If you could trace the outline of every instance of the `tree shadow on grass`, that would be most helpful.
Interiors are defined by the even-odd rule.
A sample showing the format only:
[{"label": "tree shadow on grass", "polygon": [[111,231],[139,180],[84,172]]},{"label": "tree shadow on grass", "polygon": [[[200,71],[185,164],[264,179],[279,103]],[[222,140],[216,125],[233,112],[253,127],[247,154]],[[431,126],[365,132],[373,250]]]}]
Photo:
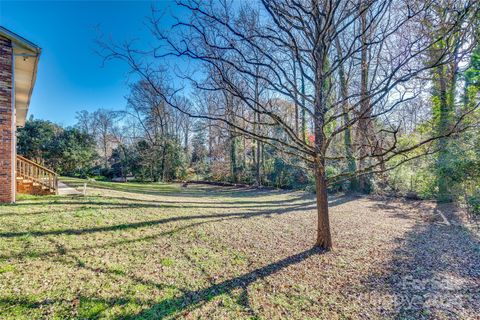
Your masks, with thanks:
[{"label": "tree shadow on grass", "polygon": [[89,266],[83,261],[68,250],[58,243],[53,241],[58,255],[59,261],[65,265],[83,269],[95,273],[102,273],[111,276],[113,281],[118,280],[114,277],[123,277],[128,278],[133,281],[137,283],[163,290],[168,288],[183,291],[175,286],[170,284],[159,283],[152,281],[143,279],[143,278],[130,274],[128,274],[124,271],[115,269],[116,270],[112,270],[104,267],[93,267]]},{"label": "tree shadow on grass", "polygon": [[462,225],[453,211],[454,207],[450,205],[438,205],[429,217],[424,216],[412,229],[406,233],[404,239],[398,239],[400,245],[393,251],[391,260],[387,261],[381,270],[371,275],[364,281],[369,291],[369,296],[378,299],[368,301],[384,312],[384,316],[401,319],[426,319],[439,318],[460,319],[478,316],[480,308],[480,243],[478,238]]},{"label": "tree shadow on grass", "polygon": [[258,197],[270,194],[273,192],[279,194],[290,191],[267,188],[259,189],[259,188],[243,186],[219,186],[207,184],[189,184],[189,186],[185,188],[181,187],[180,184],[130,183],[93,182],[81,181],[82,182],[72,181],[67,181],[64,183],[74,188],[83,188],[84,183],[87,183],[87,188],[92,189],[112,190],[122,192],[133,193],[145,195],[167,195],[198,198],[207,195],[223,197],[229,197],[233,196],[238,197]]},{"label": "tree shadow on grass", "polygon": [[[79,295],[75,299],[71,300],[63,298],[48,298],[40,300],[27,296],[5,297],[0,297],[0,310],[3,310],[7,317],[6,319],[16,319],[18,314],[14,313],[12,318],[8,317],[8,312],[11,308],[23,310],[27,315],[30,310],[42,309],[47,310],[55,305],[64,306],[54,314],[50,314],[54,319],[97,319],[102,317],[102,314],[110,308],[117,306],[137,305],[138,306],[155,303],[154,299],[138,299],[116,298],[101,298]],[[48,314],[44,311],[41,319],[49,319]],[[21,319],[29,319],[23,317]]]},{"label": "tree shadow on grass", "polygon": [[120,196],[101,196],[105,199],[110,199],[118,201],[132,201],[140,203],[163,203],[170,204],[172,203],[181,205],[185,204],[190,205],[213,205],[217,204],[222,205],[232,205],[230,206],[239,205],[252,205],[253,207],[264,206],[281,205],[288,204],[293,202],[302,201],[308,201],[312,202],[315,201],[314,195],[307,193],[302,193],[294,197],[290,197],[286,199],[272,200],[246,200],[234,199],[234,201],[224,201],[229,198],[223,198],[219,201],[179,201],[175,199],[172,200],[166,199],[157,200],[153,199],[148,200],[146,199],[139,199],[134,197]]},{"label": "tree shadow on grass", "polygon": [[[292,265],[297,264],[315,255],[325,253],[320,249],[315,247],[251,271],[240,276],[229,279],[200,290],[180,290],[180,296],[166,299],[160,302],[150,299],[138,299],[126,297],[104,298],[85,296],[79,296],[72,301],[60,298],[39,300],[19,297],[0,297],[0,307],[19,307],[23,309],[36,309],[55,304],[67,305],[71,308],[82,309],[84,313],[78,315],[83,318],[101,317],[102,313],[113,307],[134,304],[140,306],[148,306],[146,310],[139,313],[122,314],[121,319],[161,319],[170,316],[179,316],[182,312],[193,310],[223,294],[231,294],[233,289],[242,289],[237,302],[251,316],[255,318],[256,314],[249,303],[248,288],[251,284],[274,274]],[[102,268],[90,268],[80,261],[65,262],[94,272],[106,273],[115,276],[122,276],[129,277],[133,281],[163,289],[164,285],[152,282],[123,273]],[[96,307],[92,310],[88,307],[92,305]]]},{"label": "tree shadow on grass", "polygon": [[[282,215],[290,212],[314,210],[316,207],[315,203],[311,204],[302,202],[303,203],[296,203],[279,208],[264,210],[242,212],[211,214],[189,215],[180,215],[166,218],[129,223],[79,229],[66,229],[33,231],[9,232],[4,232],[0,233],[0,238],[9,238],[25,236],[33,236],[37,237],[41,236],[58,235],[79,235],[100,232],[117,231],[147,227],[173,222],[186,220],[205,219],[212,219],[236,217],[246,219],[261,216]],[[340,204],[352,200],[352,197],[338,197],[332,206]],[[80,204],[87,204],[91,206],[95,206],[102,207],[108,203],[88,202],[81,201]],[[150,206],[141,203],[123,206],[126,208],[141,208]],[[121,206],[117,208],[123,208]],[[200,209],[203,207],[197,207]]]},{"label": "tree shadow on grass", "polygon": [[304,209],[309,210],[316,208],[314,207],[306,207],[302,204],[292,206],[282,209],[262,210],[254,212],[243,212],[231,213],[211,214],[189,215],[181,215],[160,219],[150,220],[131,223],[127,223],[112,225],[79,229],[66,229],[33,231],[9,232],[4,232],[0,233],[0,238],[9,238],[25,236],[34,236],[36,237],[54,235],[78,235],[95,233],[100,232],[118,231],[148,227],[179,221],[201,219],[213,219],[235,217],[245,219],[261,216],[279,215]]},{"label": "tree shadow on grass", "polygon": [[[69,205],[72,206],[88,206],[92,208],[96,207],[105,206],[124,208],[194,208],[210,208],[225,209],[241,207],[246,208],[252,208],[288,205],[294,202],[305,201],[305,204],[315,201],[311,194],[301,194],[296,196],[278,200],[267,200],[257,201],[241,200],[233,198],[233,201],[226,201],[223,198],[215,201],[178,201],[174,196],[173,200],[167,199],[138,199],[133,196],[129,197],[125,196],[90,196],[86,197],[82,196],[62,196],[53,198],[38,199],[39,201],[31,201],[27,200],[18,202],[14,204],[8,204],[4,206],[13,208],[26,207],[44,207]],[[27,215],[30,213],[25,213],[17,214],[13,212],[9,213],[0,213],[0,216],[21,215]]]},{"label": "tree shadow on grass", "polygon": [[[47,210],[27,212],[18,213],[16,212],[0,213],[0,217],[12,217],[19,216],[23,217],[28,216],[33,216],[45,214],[49,215],[54,214],[77,212],[84,210],[97,209],[108,210],[139,209],[177,209],[181,210],[194,209],[215,209],[219,210],[228,209],[248,209],[271,208],[276,205],[269,204],[247,205],[239,207],[233,203],[230,205],[185,205],[182,203],[173,204],[155,203],[122,203],[98,202],[91,202],[62,203],[64,205],[69,204],[73,206],[67,210],[63,209],[57,210]],[[308,209],[309,202],[302,203],[296,203],[297,206],[303,205]],[[282,208],[277,210],[282,211]],[[61,205],[61,203],[57,203],[56,204]],[[286,207],[290,207],[287,204]]]},{"label": "tree shadow on grass", "polygon": [[132,314],[124,318],[129,319],[160,319],[178,314],[184,311],[194,309],[205,303],[209,302],[219,295],[228,294],[233,290],[238,288],[242,290],[241,297],[238,301],[250,313],[254,313],[249,304],[248,293],[248,287],[257,280],[263,279],[280,271],[290,266],[301,262],[314,255],[325,253],[321,249],[315,247],[265,266],[254,270],[240,276],[212,285],[205,289],[186,292],[179,297],[165,300],[152,306],[139,314]]},{"label": "tree shadow on grass", "polygon": [[[192,202],[158,201],[152,200],[146,201],[130,199],[116,198],[111,197],[107,199],[115,200],[119,199],[129,201],[132,203],[116,202],[87,200],[71,202],[73,201],[58,201],[46,204],[44,203],[36,204],[42,206],[60,206],[64,205],[79,206],[84,206],[84,209],[92,209],[100,207],[109,209],[113,209],[117,208],[121,209],[150,208],[171,208],[186,209],[190,208],[205,209],[214,209],[253,208],[259,208],[266,207],[270,208],[274,206],[289,206],[289,203],[296,202],[295,204],[310,204],[313,202],[309,201],[299,203],[296,201],[300,200],[295,198],[288,201],[278,201],[252,202],[246,205],[246,202]],[[35,206],[35,203],[22,203],[21,206]],[[0,215],[0,217],[3,216],[15,215],[15,213],[4,213]],[[82,209],[82,207],[74,207],[71,209]],[[20,213],[19,215],[29,215],[29,213]],[[44,211],[46,213],[52,211]]]},{"label": "tree shadow on grass", "polygon": [[[0,238],[11,238],[27,236],[33,236],[37,237],[66,235],[79,236],[85,234],[91,234],[101,232],[108,232],[123,231],[127,232],[131,229],[153,227],[171,222],[197,220],[194,222],[178,226],[172,229],[133,239],[124,236],[124,232],[114,236],[114,241],[95,245],[87,244],[83,246],[69,249],[69,251],[79,251],[97,248],[104,248],[115,247],[119,245],[150,240],[163,236],[168,236],[182,231],[183,230],[206,224],[222,222],[227,220],[246,219],[264,216],[269,217],[297,211],[300,212],[308,210],[314,210],[315,206],[313,201],[307,202],[295,203],[280,209],[260,210],[254,211],[226,213],[206,215],[182,215],[153,220],[143,221],[131,223],[120,224],[78,229],[73,228],[65,229],[12,232],[4,232],[0,233]],[[57,250],[33,251],[29,250],[17,253],[0,254],[0,259],[23,258],[37,258],[56,255]],[[332,206],[339,205],[356,199],[354,197],[342,195],[331,196]],[[92,206],[98,205],[98,207],[104,209],[104,205],[100,203],[92,202]],[[55,214],[55,212],[50,211],[43,213],[50,214]]]},{"label": "tree shadow on grass", "polygon": [[[178,208],[182,209],[195,208],[200,209],[204,208],[209,209],[255,208],[260,208],[264,207],[271,208],[274,206],[283,206],[288,207],[293,205],[297,206],[304,205],[305,207],[316,204],[314,195],[305,193],[298,196],[287,199],[279,200],[253,201],[236,200],[228,202],[226,201],[194,201],[156,200],[147,200],[121,196],[117,197],[111,196],[104,196],[99,197],[108,201],[98,201],[93,199],[89,200],[82,197],[69,197],[67,201],[61,201],[55,200],[51,202],[20,202],[12,205],[16,207],[25,206],[31,207],[38,206],[60,206],[64,205],[79,206],[89,206],[84,209],[92,209],[99,207],[111,209],[120,208]],[[329,207],[333,207],[339,205],[358,199],[358,196],[341,194],[337,194],[329,196]],[[52,210],[27,213],[0,213],[0,216],[31,215],[46,213],[51,213]],[[130,203],[123,202],[128,200]],[[76,207],[71,208],[76,210]]]},{"label": "tree shadow on grass", "polygon": [[[160,237],[173,235],[184,230],[196,227],[204,224],[218,222],[226,220],[234,219],[234,217],[226,219],[222,218],[212,220],[202,221],[184,225],[174,229],[165,231],[142,237],[138,238],[128,239],[124,239],[123,237],[119,237],[120,240],[116,240],[111,242],[100,244],[91,245],[89,244],[79,247],[72,248],[68,248],[68,252],[75,252],[88,250],[95,249],[101,249],[112,248],[123,245],[145,241],[148,241],[156,239]],[[9,259],[36,258],[56,256],[60,254],[59,249],[40,252],[33,251],[22,252],[14,254],[10,254],[6,255],[0,253],[0,259],[8,260]]]}]

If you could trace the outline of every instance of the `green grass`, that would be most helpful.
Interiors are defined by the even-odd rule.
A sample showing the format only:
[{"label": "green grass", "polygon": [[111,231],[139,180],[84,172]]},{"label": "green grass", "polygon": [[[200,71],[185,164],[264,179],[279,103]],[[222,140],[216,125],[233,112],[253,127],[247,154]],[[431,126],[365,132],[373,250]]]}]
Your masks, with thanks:
[{"label": "green grass", "polygon": [[[299,192],[266,191],[193,185],[183,188],[177,184],[88,182],[87,196],[19,196],[16,205],[0,205],[0,319],[256,319],[355,318],[367,309],[370,318],[385,318],[385,314],[360,298],[362,293],[374,290],[368,280],[374,271],[385,270],[398,237],[406,237],[405,233],[414,225],[411,221],[373,208],[377,204],[367,200],[357,201],[343,197],[332,197],[332,223],[337,246],[333,253],[323,253],[311,248],[315,232],[315,206],[313,196]],[[62,180],[73,186],[82,186],[85,180],[68,178]],[[455,237],[468,237],[468,233],[455,233]],[[377,291],[388,296],[391,292]]]},{"label": "green grass", "polygon": [[[250,318],[244,307],[226,290],[207,290],[213,283],[241,273],[247,267],[248,259],[244,253],[228,245],[215,235],[215,224],[231,219],[241,220],[252,210],[256,210],[257,195],[270,201],[272,206],[279,206],[290,200],[296,200],[297,195],[289,195],[287,200],[283,193],[260,195],[254,191],[198,186],[183,188],[177,184],[153,183],[127,183],[95,182],[71,178],[61,178],[71,186],[81,188],[86,181],[88,185],[88,196],[37,196],[19,195],[17,204],[0,206],[0,319],[78,318],[82,319],[153,318],[175,318],[185,312],[191,312],[201,304],[218,303],[225,304],[224,316],[235,318]],[[199,290],[200,302],[196,296],[195,290]]]},{"label": "green grass", "polygon": [[61,177],[61,181],[69,185],[79,189],[83,188],[84,183],[87,183],[87,187],[106,189],[121,191],[144,193],[153,194],[162,194],[181,191],[180,185],[176,184],[160,183],[136,183],[128,182],[130,183],[125,183],[102,181],[95,181],[91,180],[68,177]]}]

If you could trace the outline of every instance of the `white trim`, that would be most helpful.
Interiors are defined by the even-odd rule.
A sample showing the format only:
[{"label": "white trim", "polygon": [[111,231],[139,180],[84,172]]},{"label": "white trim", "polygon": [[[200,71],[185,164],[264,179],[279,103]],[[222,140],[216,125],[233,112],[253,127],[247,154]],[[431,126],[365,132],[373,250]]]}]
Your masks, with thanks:
[{"label": "white trim", "polygon": [[30,41],[11,31],[1,26],[0,27],[0,35],[7,38],[11,40],[12,44],[14,43],[19,45],[24,48],[37,54],[37,55],[40,53],[41,49],[36,45]]},{"label": "white trim", "polygon": [[[22,81],[22,92],[23,90],[23,85],[28,95],[22,94],[22,102],[25,98],[26,101],[14,106],[23,111],[19,113],[20,117],[15,116],[16,125],[24,126],[26,119],[31,98],[36,79],[39,59],[42,49],[35,44],[19,35],[9,30],[4,27],[0,26],[0,36],[10,40],[14,56],[18,56],[27,58],[34,59],[33,68],[27,72],[31,72],[31,78],[28,82]],[[13,85],[15,85],[15,78],[13,78]],[[13,64],[15,67],[15,60],[13,60]],[[17,117],[19,122],[17,124]]]},{"label": "white trim", "polygon": [[[22,89],[28,89],[28,95],[26,98],[27,102],[14,106],[26,111],[21,113],[21,117],[18,121],[17,126],[23,127],[26,121],[29,107],[36,80],[39,60],[40,56],[40,50],[36,53],[32,55],[20,53],[19,52],[23,52],[22,46],[12,42],[13,53],[14,57],[20,57],[20,62],[22,58],[34,59],[33,67],[30,71],[30,79],[28,83],[21,84]],[[17,82],[14,77],[14,83],[17,87]],[[14,59],[14,64],[16,69],[16,63]]]}]

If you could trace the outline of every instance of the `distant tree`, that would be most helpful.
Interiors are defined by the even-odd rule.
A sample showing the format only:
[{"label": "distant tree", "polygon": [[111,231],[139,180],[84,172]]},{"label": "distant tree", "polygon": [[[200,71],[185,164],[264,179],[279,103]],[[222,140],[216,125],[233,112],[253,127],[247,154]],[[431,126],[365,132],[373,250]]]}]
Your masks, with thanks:
[{"label": "distant tree", "polygon": [[103,109],[99,109],[93,113],[93,123],[95,135],[99,149],[99,153],[103,161],[102,161],[105,168],[109,167],[108,160],[110,157],[115,144],[116,144],[115,138],[113,136],[113,132],[115,123],[118,119],[119,113],[112,111]]},{"label": "distant tree", "polygon": [[90,135],[82,132],[75,128],[68,128],[63,130],[57,135],[54,138],[49,145],[48,149],[47,160],[51,167],[60,174],[70,175],[79,174],[84,177],[92,166],[96,155],[94,138]]},{"label": "distant tree", "polygon": [[120,146],[112,150],[112,154],[109,160],[110,165],[112,170],[113,177],[122,177],[126,182],[126,179],[131,170],[132,155],[130,153],[134,152],[131,147],[123,145],[118,145]]},{"label": "distant tree", "polygon": [[76,113],[76,118],[77,122],[75,127],[83,133],[91,135],[95,138],[97,151],[99,155],[103,169],[108,169],[109,165],[108,161],[112,154],[113,149],[115,149],[119,143],[117,134],[118,132],[117,124],[121,119],[122,114],[120,112],[103,109],[98,109],[92,112],[83,110]]},{"label": "distant tree", "polygon": [[[190,121],[189,117],[168,105],[161,94],[151,88],[147,82],[143,81],[139,81],[130,86],[131,91],[127,99],[127,109],[125,113],[132,119],[141,132],[141,137],[135,143],[135,147],[139,154],[137,159],[136,172],[140,174],[144,177],[149,176],[152,181],[165,181],[177,178],[177,168],[184,167],[188,156],[188,140],[190,129]],[[189,109],[189,103],[186,99],[180,98],[179,102],[184,108]],[[157,90],[164,86],[165,79],[157,79]],[[149,170],[138,168],[139,162]],[[182,153],[178,153],[182,143],[184,143]]]},{"label": "distant tree", "polygon": [[95,142],[93,136],[76,128],[65,128],[47,121],[30,118],[26,123],[25,127],[19,129],[18,134],[18,153],[32,160],[56,171],[61,174],[65,174],[69,175],[76,174],[86,175],[87,171],[91,168],[96,157]]},{"label": "distant tree", "polygon": [[196,122],[194,129],[194,134],[192,140],[192,145],[191,164],[197,174],[205,175],[207,168],[207,164],[208,150],[206,144],[206,132],[205,127],[203,123],[199,121],[200,122]]},{"label": "distant tree", "polygon": [[48,162],[47,156],[50,150],[49,149],[54,138],[62,129],[61,127],[49,121],[36,119],[32,117],[26,121],[25,127],[18,129],[18,135],[17,152],[21,155],[31,160],[41,163]]},{"label": "distant tree", "polygon": [[81,131],[81,132],[90,134],[94,136],[95,138],[96,134],[96,128],[95,124],[94,113],[92,113],[86,110],[76,111],[76,117],[75,117],[77,122],[75,126],[75,127]]}]

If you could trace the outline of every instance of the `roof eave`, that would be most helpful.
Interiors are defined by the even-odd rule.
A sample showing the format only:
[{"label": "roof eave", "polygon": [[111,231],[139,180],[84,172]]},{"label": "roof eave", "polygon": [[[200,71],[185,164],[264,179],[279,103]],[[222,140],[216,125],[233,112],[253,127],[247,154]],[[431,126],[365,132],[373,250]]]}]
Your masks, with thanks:
[{"label": "roof eave", "polygon": [[[41,48],[32,42],[9,30],[1,26],[0,27],[0,36],[9,39],[12,43],[13,54],[20,59],[23,57],[26,59],[34,59],[34,62],[29,74],[30,74],[28,82],[25,86],[26,91],[24,97],[26,98],[22,103],[17,105],[17,96],[14,99],[18,117],[17,118],[16,125],[20,127],[24,126],[26,120],[33,90],[36,81],[39,59],[41,52]],[[17,70],[17,66],[15,62],[15,74]],[[17,94],[15,90],[15,96]]]},{"label": "roof eave", "polygon": [[1,35],[11,40],[13,43],[38,55],[41,53],[41,48],[32,42],[9,30],[1,26],[0,27],[0,35]]},{"label": "roof eave", "polygon": [[29,89],[28,99],[26,105],[25,119],[17,119],[17,127],[23,127],[25,126],[26,118],[29,109],[31,98],[35,84],[37,75],[38,65],[39,60],[41,51],[39,47],[38,50],[39,48],[37,55],[34,57],[35,61],[31,79],[30,90]]}]

